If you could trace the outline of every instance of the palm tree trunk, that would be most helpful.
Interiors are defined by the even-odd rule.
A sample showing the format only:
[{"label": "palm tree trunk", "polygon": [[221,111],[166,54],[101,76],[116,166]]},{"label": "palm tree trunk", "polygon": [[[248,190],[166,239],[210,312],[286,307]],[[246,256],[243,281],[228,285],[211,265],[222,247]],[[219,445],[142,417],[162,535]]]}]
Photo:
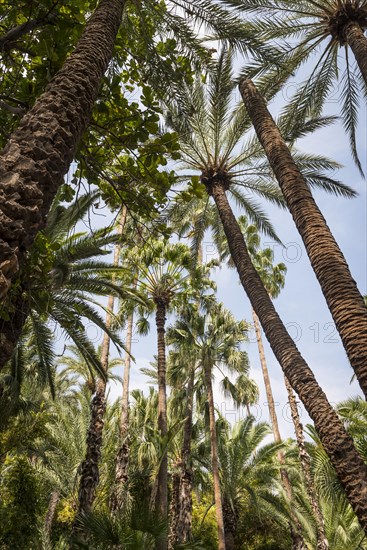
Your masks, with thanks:
[{"label": "palm tree trunk", "polygon": [[169,510],[169,527],[168,546],[168,550],[174,550],[178,542],[177,530],[179,518],[179,509],[180,503],[179,499],[180,495],[180,472],[177,468],[181,466],[180,464],[176,464],[173,468],[172,479],[172,489]]},{"label": "palm tree trunk", "polygon": [[45,519],[45,525],[44,525],[47,537],[49,538],[51,532],[52,526],[54,519],[57,505],[58,505],[60,498],[60,494],[57,490],[51,493],[51,494]]},{"label": "palm tree trunk", "polygon": [[98,94],[101,81],[112,55],[116,36],[120,25],[125,0],[102,0],[91,17],[77,45],[60,70],[49,83],[45,91],[38,99],[33,107],[22,119],[18,127],[11,136],[0,157],[0,299],[4,299],[8,292],[12,279],[24,264],[27,252],[31,246],[38,231],[45,225],[46,217],[52,202],[74,157],[78,143],[89,121],[93,106]]},{"label": "palm tree trunk", "polygon": [[356,22],[351,22],[346,25],[344,32],[344,36],[347,43],[352,50],[366,85],[367,85],[367,39],[360,25]]},{"label": "palm tree trunk", "polygon": [[301,237],[322,290],[349,359],[362,389],[367,399],[367,311],[364,301],[350,272],[346,261],[313,197],[311,192],[293,159],[259,92],[250,80],[244,80],[240,85],[242,97],[259,139],[265,151]]},{"label": "palm tree trunk", "polygon": [[[268,407],[275,443],[281,443],[281,438],[271,385],[265,355],[259,320],[253,308],[252,313],[255,328],[255,332],[258,346],[260,361],[263,375]],[[292,544],[293,549],[306,548],[303,538],[301,525],[294,513],[292,509],[292,503],[294,499],[293,491],[287,471],[285,467],[285,459],[283,451],[279,451],[278,456],[279,462],[282,466],[280,470],[282,484],[286,495],[291,507],[291,513],[292,522],[290,525]]]},{"label": "palm tree trunk", "polygon": [[[13,302],[14,310],[10,311],[0,303],[0,371],[11,358],[14,352],[17,343],[22,333],[24,325],[28,317],[30,308],[28,300],[24,300],[22,287],[21,285]],[[3,312],[7,314],[7,320],[4,319],[1,314]],[[26,288],[23,289],[26,293]]]},{"label": "palm tree trunk", "polygon": [[115,473],[114,490],[111,496],[110,504],[110,508],[113,513],[122,508],[124,498],[128,481],[129,453],[130,452],[129,445],[129,392],[132,342],[134,315],[133,309],[128,317],[127,326],[126,343],[125,347],[126,349],[124,369],[122,396],[121,416],[120,421],[120,446],[116,458]]},{"label": "palm tree trunk", "polygon": [[218,550],[226,550],[224,524],[222,502],[219,472],[218,454],[216,430],[213,391],[212,384],[212,378],[210,365],[205,364],[204,367],[204,373],[208,396],[209,416],[210,435],[211,447],[212,468],[213,472],[214,496],[215,502],[218,533]]},{"label": "palm tree trunk", "polygon": [[179,544],[184,544],[189,542],[191,538],[192,516],[192,479],[191,456],[192,427],[193,417],[193,404],[195,373],[195,369],[191,367],[187,387],[186,414],[186,420],[184,425],[183,440],[181,456],[181,473],[179,499],[179,514],[177,526],[177,540]]},{"label": "palm tree trunk", "polygon": [[266,336],[275,355],[291,385],[297,393],[314,423],[323,445],[332,462],[341,483],[363,529],[367,530],[367,468],[354,446],[352,438],[347,434],[337,415],[329,403],[324,393],[318,384],[312,372],[298,350],[278,315],[266,290],[250,259],[244,239],[237,221],[234,216],[226,196],[224,184],[218,180],[206,185],[215,200],[227,239],[232,258],[236,266],[242,285],[250,300],[252,306],[258,316]]},{"label": "palm tree trunk", "polygon": [[[101,349],[101,366],[106,378],[97,380],[96,385],[96,391],[91,403],[91,414],[89,427],[87,437],[87,442],[86,457],[82,464],[79,484],[78,501],[78,512],[73,527],[74,533],[77,528],[78,515],[81,513],[88,513],[91,511],[99,481],[99,463],[101,454],[104,417],[106,406],[106,381],[107,377],[110,346],[110,336],[105,332],[103,339]],[[111,294],[108,298],[105,326],[109,329],[111,328],[115,297]],[[126,221],[127,211],[126,207],[122,207],[121,216],[117,233],[121,235]],[[121,248],[121,244],[116,244],[114,254],[113,265],[118,267]]]},{"label": "palm tree trunk", "polygon": [[304,476],[307,491],[311,504],[316,522],[317,536],[317,550],[329,550],[329,544],[325,534],[323,517],[319,506],[312,478],[310,457],[306,449],[302,424],[300,420],[297,406],[294,394],[291,385],[285,376],[285,381],[293,423],[295,428],[295,432],[301,465]]},{"label": "palm tree trunk", "polygon": [[238,518],[238,514],[236,510],[232,508],[231,504],[225,500],[223,502],[224,531],[225,529],[225,544],[226,550],[236,550],[235,537],[237,530]]},{"label": "palm tree trunk", "polygon": [[[161,300],[156,301],[156,321],[158,349],[158,427],[162,440],[167,434],[167,416],[166,393],[166,362],[165,339],[166,304]],[[167,519],[168,507],[168,463],[167,450],[165,450],[162,456],[157,478],[157,490],[155,502],[155,506],[156,510],[163,519]],[[167,550],[167,535],[163,534],[157,541],[156,546],[157,550]]]}]

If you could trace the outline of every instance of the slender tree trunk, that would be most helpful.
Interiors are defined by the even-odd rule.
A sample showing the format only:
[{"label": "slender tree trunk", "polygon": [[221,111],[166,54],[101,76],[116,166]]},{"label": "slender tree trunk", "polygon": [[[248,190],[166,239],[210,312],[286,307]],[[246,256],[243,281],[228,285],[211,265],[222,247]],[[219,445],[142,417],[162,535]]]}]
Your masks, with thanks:
[{"label": "slender tree trunk", "polygon": [[259,139],[266,153],[298,230],[302,238],[313,269],[319,282],[347,354],[364,394],[367,399],[367,310],[362,297],[350,272],[348,265],[315,201],[309,188],[293,159],[259,92],[250,80],[244,80],[240,86],[242,97]]},{"label": "slender tree trunk", "polygon": [[209,414],[210,437],[211,445],[211,452],[213,476],[214,492],[217,525],[218,531],[218,550],[226,550],[224,525],[222,501],[220,484],[219,469],[218,455],[216,431],[215,416],[214,401],[212,383],[212,374],[210,365],[205,364],[204,367],[204,373],[208,396]]},{"label": "slender tree trunk", "polygon": [[49,13],[42,17],[35,19],[31,19],[26,22],[14,27],[7,31],[4,35],[0,36],[0,50],[10,51],[12,48],[16,48],[19,39],[24,35],[31,32],[33,30],[54,22],[57,17],[57,13]]},{"label": "slender tree trunk", "polygon": [[296,400],[292,388],[286,377],[285,378],[285,384],[287,390],[292,419],[293,421],[301,465],[304,476],[307,491],[311,504],[316,522],[317,536],[317,550],[329,550],[329,545],[325,533],[323,517],[319,506],[312,478],[310,457],[306,449],[302,424],[300,420]]},{"label": "slender tree trunk", "polygon": [[[86,457],[82,464],[79,484],[78,501],[78,512],[73,527],[73,532],[77,530],[78,516],[81,513],[88,513],[91,511],[99,481],[99,463],[101,455],[104,420],[104,416],[106,407],[106,383],[108,368],[110,345],[110,338],[106,332],[103,338],[101,349],[101,366],[106,378],[97,380],[96,385],[96,391],[91,403],[91,414],[89,427],[87,437],[87,442]],[[105,323],[107,328],[111,328],[115,297],[110,294],[107,304],[107,311]],[[118,232],[121,236],[126,221],[127,209],[123,207],[119,223]],[[113,266],[119,266],[119,258],[121,250],[121,244],[116,244],[114,252]]]},{"label": "slender tree trunk", "polygon": [[129,456],[130,449],[129,446],[129,392],[132,342],[134,315],[132,310],[128,317],[127,325],[126,344],[126,349],[123,380],[122,399],[119,439],[120,437],[120,446],[117,453],[116,460],[115,473],[114,490],[111,496],[110,504],[110,508],[113,513],[122,508],[123,503],[126,492],[128,480]]},{"label": "slender tree trunk", "polygon": [[53,521],[55,516],[56,508],[59,502],[60,498],[60,494],[57,490],[51,493],[51,494],[45,519],[45,529],[47,537],[49,538],[51,533]]},{"label": "slender tree trunk", "polygon": [[10,360],[14,352],[17,343],[21,335],[30,310],[28,299],[24,301],[23,294],[23,289],[21,286],[13,302],[14,310],[9,312],[8,309],[4,304],[0,304],[0,313],[5,311],[10,319],[6,320],[0,316],[0,371],[5,364]]},{"label": "slender tree trunk", "polygon": [[49,83],[45,91],[38,99],[33,107],[23,118],[0,155],[0,299],[5,298],[13,279],[25,262],[27,252],[33,243],[36,234],[45,224],[48,211],[53,200],[74,157],[78,143],[89,121],[93,106],[98,94],[101,81],[112,55],[116,36],[120,25],[125,0],[102,0],[89,20],[77,45],[60,70]]},{"label": "slender tree trunk", "polygon": [[[253,308],[252,313],[255,328],[255,332],[258,346],[260,361],[263,375],[268,407],[275,443],[280,443],[282,439],[281,438],[275,407],[271,384],[266,361],[259,320]],[[279,451],[278,456],[278,460],[282,466],[280,470],[282,484],[291,508],[291,513],[292,522],[290,525],[292,544],[293,549],[306,549],[302,534],[302,527],[292,509],[292,503],[294,499],[293,491],[285,465],[285,459],[283,451]]]},{"label": "slender tree trunk", "polygon": [[192,427],[193,419],[193,403],[195,375],[195,370],[192,366],[189,376],[187,387],[186,414],[186,420],[184,426],[183,441],[181,457],[181,473],[179,499],[179,515],[177,527],[177,541],[181,544],[188,543],[191,539],[192,517],[192,479],[191,456]]},{"label": "slender tree trunk", "polygon": [[[167,416],[166,393],[166,362],[165,339],[166,304],[161,300],[157,300],[156,305],[156,319],[158,350],[158,428],[162,439],[167,435]],[[168,507],[168,463],[167,450],[165,450],[161,460],[157,480],[157,490],[155,504],[156,510],[163,519],[167,519]],[[157,550],[167,550],[167,535],[163,534],[157,541],[156,546]]]},{"label": "slender tree trunk", "polygon": [[318,384],[312,372],[298,350],[278,315],[266,290],[250,259],[244,239],[239,226],[234,216],[226,196],[224,184],[219,181],[205,182],[209,192],[215,200],[227,239],[232,258],[237,268],[242,285],[250,300],[252,306],[257,314],[274,354],[281,366],[285,375],[297,393],[314,423],[323,445],[332,462],[341,483],[363,529],[367,531],[367,468],[354,446],[352,438],[347,434],[337,415],[329,403],[324,393]]},{"label": "slender tree trunk", "polygon": [[352,50],[364,80],[367,86],[367,39],[360,25],[356,22],[351,22],[346,25],[344,32],[344,36],[347,43]]}]

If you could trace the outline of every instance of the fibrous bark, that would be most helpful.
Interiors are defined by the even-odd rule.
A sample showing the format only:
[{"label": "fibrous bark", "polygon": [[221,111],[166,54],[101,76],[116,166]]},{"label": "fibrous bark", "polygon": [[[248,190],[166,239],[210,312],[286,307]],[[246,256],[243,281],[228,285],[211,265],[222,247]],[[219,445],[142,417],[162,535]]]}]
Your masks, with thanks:
[{"label": "fibrous bark", "polygon": [[52,526],[54,520],[56,509],[60,499],[60,495],[59,491],[55,491],[51,493],[50,497],[47,511],[45,519],[45,530],[48,537],[49,537],[51,532]]},{"label": "fibrous bark", "polygon": [[345,40],[352,50],[366,85],[367,85],[367,39],[364,34],[363,30],[357,22],[351,22],[345,26],[344,33]]},{"label": "fibrous bark", "polygon": [[37,232],[44,226],[50,206],[75,154],[78,143],[88,123],[101,81],[113,53],[114,42],[121,22],[124,0],[102,0],[89,21],[75,49],[38,99],[33,107],[22,119],[18,127],[11,136],[0,156],[0,299],[4,298],[8,292],[12,278],[16,275],[23,264]]},{"label": "fibrous bark", "polygon": [[303,241],[313,269],[319,282],[350,362],[362,389],[367,399],[367,311],[364,301],[350,272],[348,265],[312,195],[311,191],[293,159],[289,150],[268,110],[264,101],[251,80],[244,80],[240,85],[242,97],[260,142],[264,149],[278,182],[290,212]]},{"label": "fibrous bark", "polygon": [[275,309],[261,280],[252,263],[240,228],[228,202],[223,184],[219,181],[214,180],[207,188],[215,200],[227,239],[232,258],[235,264],[243,287],[260,321],[275,356],[280,364],[285,375],[300,398],[313,422],[323,445],[335,469],[341,483],[363,529],[367,532],[367,468],[354,446],[352,438],[348,435],[339,419],[316,380],[313,374],[291,338]]}]

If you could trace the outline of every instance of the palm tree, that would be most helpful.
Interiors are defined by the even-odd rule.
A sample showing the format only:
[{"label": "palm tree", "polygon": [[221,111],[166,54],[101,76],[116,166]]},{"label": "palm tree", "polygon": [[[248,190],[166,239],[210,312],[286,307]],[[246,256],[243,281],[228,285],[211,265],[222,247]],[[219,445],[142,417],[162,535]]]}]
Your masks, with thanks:
[{"label": "palm tree", "polygon": [[269,426],[265,423],[255,423],[254,416],[248,416],[247,418],[237,423],[232,427],[223,419],[221,428],[218,432],[218,452],[221,475],[221,485],[222,491],[226,546],[226,550],[236,550],[236,536],[239,526],[241,513],[248,504],[248,500],[254,499],[261,510],[262,505],[261,501],[266,502],[271,501],[272,492],[277,490],[277,478],[279,474],[276,458],[282,445],[281,443],[274,443],[263,445],[264,439],[269,432]]},{"label": "palm tree", "polygon": [[[192,167],[200,170],[201,180],[205,185],[208,195],[213,197],[224,229],[233,261],[238,271],[241,283],[250,300],[252,306],[259,318],[272,349],[286,376],[299,396],[315,425],[324,446],[331,459],[333,464],[363,527],[367,528],[367,502],[366,467],[354,447],[352,440],[344,429],[309,367],[299,352],[278,315],[264,286],[252,263],[242,234],[225,193],[231,188],[232,180],[236,180],[236,172],[231,173],[231,164],[223,164],[220,160],[218,147],[207,162],[201,153],[197,158],[197,152],[207,148],[205,137],[218,135],[218,128],[222,127],[223,109],[217,109],[217,117],[209,119],[206,114],[210,109],[192,109],[192,103],[188,102],[188,107],[185,111],[185,105],[181,104],[181,129],[190,147],[187,156],[193,158]],[[229,135],[241,125],[245,124],[242,111],[240,115],[233,118],[228,130]],[[203,90],[198,95],[197,108],[203,103],[204,94]],[[212,88],[214,92],[218,77],[212,79]],[[175,117],[175,122],[180,128],[179,119]],[[218,73],[224,77],[226,73],[222,70]],[[249,148],[244,155],[252,153]],[[183,145],[183,155],[187,154]],[[357,485],[364,490],[356,490]],[[212,164],[215,158],[218,165]],[[187,124],[193,119],[192,126]]]},{"label": "palm tree", "polygon": [[251,81],[243,81],[240,86],[243,99],[256,131],[278,181],[286,202],[301,236],[315,273],[319,282],[350,362],[365,395],[367,398],[367,312],[363,298],[350,272],[349,267],[311,193],[309,188],[269,112],[263,99]]},{"label": "palm tree", "polygon": [[[365,0],[308,0],[295,4],[288,0],[276,0],[256,5],[244,2],[243,10],[254,12],[257,17],[253,22],[261,37],[268,40],[285,40],[284,56],[280,58],[281,71],[286,73],[283,82],[296,73],[299,68],[307,63],[307,77],[298,88],[290,103],[285,109],[292,117],[296,116],[300,122],[308,115],[314,116],[320,113],[325,102],[336,90],[340,90],[341,113],[345,129],[349,134],[353,157],[362,172],[358,157],[356,141],[356,130],[359,99],[364,97],[367,83],[367,41],[364,32],[367,27],[367,5]],[[251,78],[263,71],[264,67],[255,63],[246,73]],[[353,52],[358,68],[356,68],[349,50]],[[287,41],[296,39],[291,48]],[[269,70],[275,74],[273,67],[269,66]],[[279,80],[279,73],[275,78]]]},{"label": "palm tree", "polygon": [[[132,249],[130,258],[135,258],[136,280],[137,288],[147,299],[147,308],[149,312],[155,311],[155,315],[157,334],[157,359],[158,381],[158,426],[162,439],[167,436],[166,356],[165,325],[167,312],[183,299],[184,295],[189,293],[189,270],[191,266],[191,258],[188,248],[181,244],[172,244],[161,241],[147,243],[143,250]],[[167,518],[168,508],[167,478],[168,470],[167,453],[165,452],[161,460],[157,481],[156,510],[163,518]],[[158,548],[167,548],[166,534],[158,544]]]},{"label": "palm tree", "polygon": [[201,369],[207,393],[212,465],[217,524],[218,532],[219,548],[225,549],[225,541],[222,502],[220,486],[219,470],[215,421],[215,412],[212,379],[213,371],[216,366],[221,371],[222,366],[226,366],[231,371],[239,372],[243,376],[247,374],[248,367],[247,356],[245,352],[239,350],[240,343],[246,339],[246,322],[236,322],[232,315],[220,305],[214,305],[209,309],[209,313],[203,316],[189,314],[176,322],[169,333],[170,342],[175,344],[179,350],[180,345],[193,347],[193,353],[190,357],[196,369]]},{"label": "palm tree", "polygon": [[[61,199],[57,197],[49,214],[47,227],[38,235],[21,282],[19,310],[14,312],[10,309],[9,315],[1,320],[1,331],[5,338],[1,352],[0,368],[11,358],[27,317],[34,333],[48,335],[47,343],[51,342],[56,328],[60,328],[65,334],[79,349],[97,371],[101,370],[99,359],[87,336],[82,318],[86,319],[108,334],[118,345],[119,339],[106,325],[97,309],[93,307],[96,295],[103,296],[113,293],[122,296],[119,286],[113,284],[110,274],[115,268],[100,258],[109,253],[104,249],[117,238],[108,230],[99,230],[91,234],[75,232],[75,225],[83,219],[96,197],[96,192],[81,197],[67,207],[60,205]],[[16,325],[19,312],[23,323]],[[39,345],[47,339],[38,337]],[[40,357],[47,352],[39,349]]]}]

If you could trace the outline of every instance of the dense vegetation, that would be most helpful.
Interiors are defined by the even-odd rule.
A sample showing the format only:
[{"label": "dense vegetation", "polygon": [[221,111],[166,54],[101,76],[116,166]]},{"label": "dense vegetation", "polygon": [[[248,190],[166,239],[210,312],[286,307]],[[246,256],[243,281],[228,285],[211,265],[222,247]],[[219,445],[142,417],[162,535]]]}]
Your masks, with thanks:
[{"label": "dense vegetation", "polygon": [[[14,2],[0,1],[1,82],[0,87],[0,439],[0,548],[6,550],[88,548],[263,550],[352,550],[367,548],[367,407],[363,397],[349,397],[332,406],[273,305],[286,283],[287,266],[277,260],[266,239],[283,246],[266,208],[270,205],[291,213],[362,395],[367,396],[367,300],[358,289],[348,265],[312,193],[337,196],[341,210],[348,199],[358,200],[356,190],[338,179],[339,162],[317,151],[305,153],[301,140],[341,120],[352,162],[363,177],[357,119],[367,91],[367,0],[268,0],[129,1],[119,0],[37,0]],[[295,438],[283,439],[268,368],[263,333],[283,373]],[[219,300],[216,278],[223,265],[237,270],[240,285],[230,291],[251,303],[252,319],[239,319]],[[251,329],[255,333],[270,422],[257,420],[252,412],[261,392],[251,373],[248,346]],[[144,354],[144,340],[133,336],[154,333],[155,352],[138,372],[135,357]],[[273,119],[266,104],[279,105],[285,87],[296,74],[299,83]],[[240,419],[232,423],[216,405],[219,397],[241,411]],[[338,103],[333,114],[325,106],[335,84],[339,89]],[[312,422],[304,429],[298,403],[302,403]],[[215,250],[209,261],[203,247],[207,237]],[[123,393],[114,400],[109,393],[115,381]],[[131,375],[138,376],[141,389],[131,389]]]}]

